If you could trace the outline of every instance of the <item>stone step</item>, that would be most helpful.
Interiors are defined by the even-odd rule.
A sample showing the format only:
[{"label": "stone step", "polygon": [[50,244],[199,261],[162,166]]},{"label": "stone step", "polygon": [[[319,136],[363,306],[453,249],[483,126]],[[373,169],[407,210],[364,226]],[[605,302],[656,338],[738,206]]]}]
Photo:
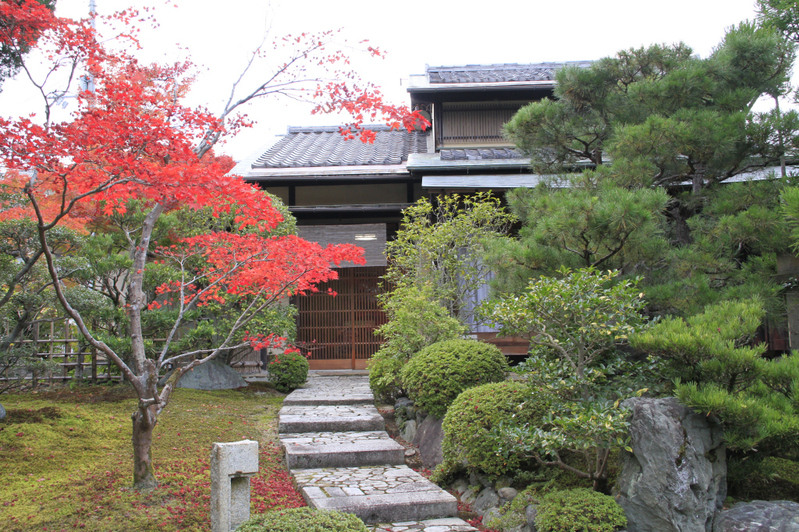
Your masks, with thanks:
[{"label": "stone step", "polygon": [[404,465],[405,448],[390,438],[385,431],[350,432],[326,432],[281,434],[280,439],[285,449],[286,461],[289,469],[305,469],[331,467],[348,467],[378,465]]},{"label": "stone step", "polygon": [[452,517],[457,514],[457,499],[405,465],[395,466],[295,469],[291,471],[296,485],[310,507],[328,510],[337,510],[355,514],[367,523],[422,521],[435,518]]},{"label": "stone step", "polygon": [[391,523],[385,523],[367,527],[370,532],[478,532],[478,529],[473,527],[466,522],[459,518],[441,518],[421,521],[411,521]]},{"label": "stone step", "polygon": [[373,405],[332,405],[310,406],[283,406],[279,412],[279,433],[336,432],[361,431],[380,431],[385,430],[385,421]]},{"label": "stone step", "polygon": [[374,398],[369,385],[368,376],[318,376],[309,378],[306,384],[290,393],[284,400],[283,406],[300,405],[335,405],[374,404]]}]

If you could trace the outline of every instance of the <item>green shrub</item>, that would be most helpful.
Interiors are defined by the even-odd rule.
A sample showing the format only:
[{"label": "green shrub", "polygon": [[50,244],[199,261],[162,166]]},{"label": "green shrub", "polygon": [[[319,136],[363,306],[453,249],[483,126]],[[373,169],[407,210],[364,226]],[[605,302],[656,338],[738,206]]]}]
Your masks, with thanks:
[{"label": "green shrub", "polygon": [[371,359],[369,365],[370,387],[377,398],[386,401],[391,401],[404,394],[400,377],[401,369],[411,357],[427,346],[440,341],[459,338],[467,332],[467,328],[456,319],[450,316],[445,308],[440,305],[429,286],[397,286],[393,291],[379,296],[381,304],[390,320],[376,330],[375,334],[383,338],[384,342],[379,350]]},{"label": "green shrub", "polygon": [[505,456],[496,454],[498,443],[491,435],[493,429],[503,425],[529,423],[536,426],[546,412],[546,405],[533,399],[526,384],[519,382],[506,381],[486,384],[468,389],[459,394],[448,410],[443,422],[443,428],[445,435],[442,446],[444,460],[448,462],[461,463],[466,462],[469,469],[476,469],[492,477],[497,477],[507,473],[517,471],[522,464],[522,458],[518,455]]},{"label": "green shrub", "polygon": [[541,503],[538,507],[535,522],[538,532],[611,532],[624,528],[627,522],[623,509],[615,502],[614,498],[585,488],[576,489],[554,492],[544,496]]},{"label": "green shrub", "polygon": [[401,375],[402,384],[417,407],[436,417],[443,417],[448,407],[463,390],[482,384],[503,381],[509,366],[504,356],[496,346],[472,340],[457,339],[440,342],[430,345],[411,358],[409,362],[403,367]]},{"label": "green shrub", "polygon": [[[500,516],[485,522],[483,525],[492,530],[509,530],[526,526],[527,522],[526,511],[527,506],[533,504],[538,504],[541,496],[535,487],[529,487],[518,493],[510,503],[500,507]],[[552,471],[548,467],[545,471]]]},{"label": "green shrub", "polygon": [[370,387],[376,399],[386,402],[392,402],[404,393],[403,392],[400,377],[401,370],[406,360],[382,348],[370,358],[368,363]]},{"label": "green shrub", "polygon": [[305,507],[281,510],[277,510],[254,516],[236,530],[240,532],[368,532],[364,522],[354,515],[335,511],[317,510]]},{"label": "green shrub", "polygon": [[278,391],[287,393],[301,386],[306,382],[309,369],[309,364],[306,358],[297,350],[286,350],[286,352],[275,356],[269,364],[270,381]]}]

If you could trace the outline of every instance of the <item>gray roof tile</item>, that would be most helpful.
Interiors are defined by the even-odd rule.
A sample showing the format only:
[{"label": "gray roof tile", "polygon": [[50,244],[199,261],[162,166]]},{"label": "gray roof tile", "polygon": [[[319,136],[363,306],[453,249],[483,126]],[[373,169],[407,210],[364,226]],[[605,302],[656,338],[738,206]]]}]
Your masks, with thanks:
[{"label": "gray roof tile", "polygon": [[430,84],[465,83],[525,82],[534,81],[553,81],[557,69],[567,65],[586,67],[590,65],[591,61],[577,61],[573,62],[554,62],[530,64],[505,64],[428,67],[426,68]]},{"label": "gray roof tile", "polygon": [[408,132],[404,129],[392,130],[387,126],[371,125],[363,128],[375,131],[376,137],[373,144],[363,143],[357,138],[348,141],[342,136],[338,126],[300,128],[290,127],[287,134],[253,163],[252,168],[280,168],[383,165],[400,164],[406,161],[409,153],[425,153],[427,144],[426,133],[415,131]]},{"label": "gray roof tile", "polygon": [[520,159],[524,157],[516,150],[511,148],[483,148],[479,149],[443,149],[440,151],[441,161],[471,160],[487,160],[510,159]]}]

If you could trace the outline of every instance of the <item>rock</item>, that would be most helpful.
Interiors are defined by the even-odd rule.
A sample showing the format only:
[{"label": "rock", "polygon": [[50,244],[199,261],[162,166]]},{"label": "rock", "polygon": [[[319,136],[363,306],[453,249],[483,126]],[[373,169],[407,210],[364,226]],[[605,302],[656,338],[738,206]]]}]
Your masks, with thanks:
[{"label": "rock", "polygon": [[526,525],[520,525],[507,530],[506,532],[533,532],[528,525],[524,524]]},{"label": "rock", "polygon": [[499,507],[492,507],[488,508],[482,516],[482,523],[487,524],[491,521],[500,517],[501,515]]},{"label": "rock", "polygon": [[415,403],[413,401],[406,397],[401,397],[399,398],[398,398],[395,404],[395,410],[396,410],[407,407],[407,406],[411,406]]},{"label": "rock", "polygon": [[471,485],[477,485],[485,487],[492,487],[492,483],[487,476],[477,472],[470,473],[469,481]]},{"label": "rock", "polygon": [[717,518],[712,530],[716,532],[799,532],[799,503],[788,501],[754,501],[746,503],[738,503],[731,508],[722,512]]},{"label": "rock", "polygon": [[726,494],[726,463],[722,429],[718,424],[678,403],[675,398],[656,399],[646,398],[631,398],[622,404],[632,410],[630,431],[633,453],[624,452],[622,471],[618,482],[619,490],[617,501],[626,511],[629,532],[711,532],[715,516],[721,510]]},{"label": "rock", "polygon": [[400,397],[396,402],[394,406],[394,410],[395,420],[399,423],[413,418],[413,416],[408,414],[408,410],[413,408],[413,401],[405,397]]},{"label": "rock", "polygon": [[0,405],[0,420],[1,420],[5,419],[6,415],[6,411],[2,405],[1,403]]},{"label": "rock", "polygon": [[537,505],[532,504],[525,507],[525,517],[527,521],[527,525],[531,532],[536,532],[537,528],[535,524],[535,520],[537,513]]},{"label": "rock", "polygon": [[461,496],[460,500],[465,504],[472,505],[475,501],[478,495],[478,490],[474,489],[473,487],[469,487]]},{"label": "rock", "polygon": [[468,482],[464,479],[460,478],[451,484],[451,489],[455,492],[460,496],[469,488]]},{"label": "rock", "polygon": [[442,420],[438,419],[433,416],[427,416],[422,423],[418,426],[416,435],[412,438],[412,444],[419,449],[419,450],[424,467],[431,470],[443,461],[442,443],[444,434],[442,428]]},{"label": "rock", "polygon": [[415,455],[416,455],[417,451],[416,449],[406,449],[405,453],[405,457],[411,457]]},{"label": "rock", "polygon": [[[176,385],[177,388],[184,388],[200,390],[213,390],[234,389],[248,386],[248,384],[241,375],[227,365],[217,360],[211,360],[190,370],[179,379]],[[165,383],[171,373],[160,380],[161,384]]]},{"label": "rock", "polygon": [[416,413],[415,418],[417,422],[419,425],[426,419],[428,415],[426,411],[422,410],[417,410]]},{"label": "rock", "polygon": [[472,506],[473,506],[474,510],[478,515],[483,516],[490,508],[499,506],[500,500],[496,491],[491,488],[485,488],[480,492]]},{"label": "rock", "polygon": [[403,425],[400,435],[406,442],[412,442],[417,433],[417,426],[416,421],[412,420],[407,420]]},{"label": "rock", "polygon": [[499,497],[505,501],[511,501],[518,495],[518,491],[511,487],[502,487],[497,490]]}]

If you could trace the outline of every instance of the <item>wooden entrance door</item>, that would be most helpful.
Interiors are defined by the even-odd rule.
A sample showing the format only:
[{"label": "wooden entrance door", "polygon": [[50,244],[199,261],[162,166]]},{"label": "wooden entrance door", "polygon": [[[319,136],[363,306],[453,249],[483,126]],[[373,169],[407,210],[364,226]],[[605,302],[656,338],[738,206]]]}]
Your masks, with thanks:
[{"label": "wooden entrance door", "polygon": [[[364,369],[368,360],[379,348],[381,341],[374,333],[375,329],[387,321],[385,314],[379,307],[376,296],[381,292],[382,277],[387,269],[383,266],[338,268],[339,279],[320,285],[320,292],[298,297],[297,302],[299,312],[297,336],[300,345],[311,351],[310,369]],[[327,293],[329,288],[338,295],[332,296]]]}]

